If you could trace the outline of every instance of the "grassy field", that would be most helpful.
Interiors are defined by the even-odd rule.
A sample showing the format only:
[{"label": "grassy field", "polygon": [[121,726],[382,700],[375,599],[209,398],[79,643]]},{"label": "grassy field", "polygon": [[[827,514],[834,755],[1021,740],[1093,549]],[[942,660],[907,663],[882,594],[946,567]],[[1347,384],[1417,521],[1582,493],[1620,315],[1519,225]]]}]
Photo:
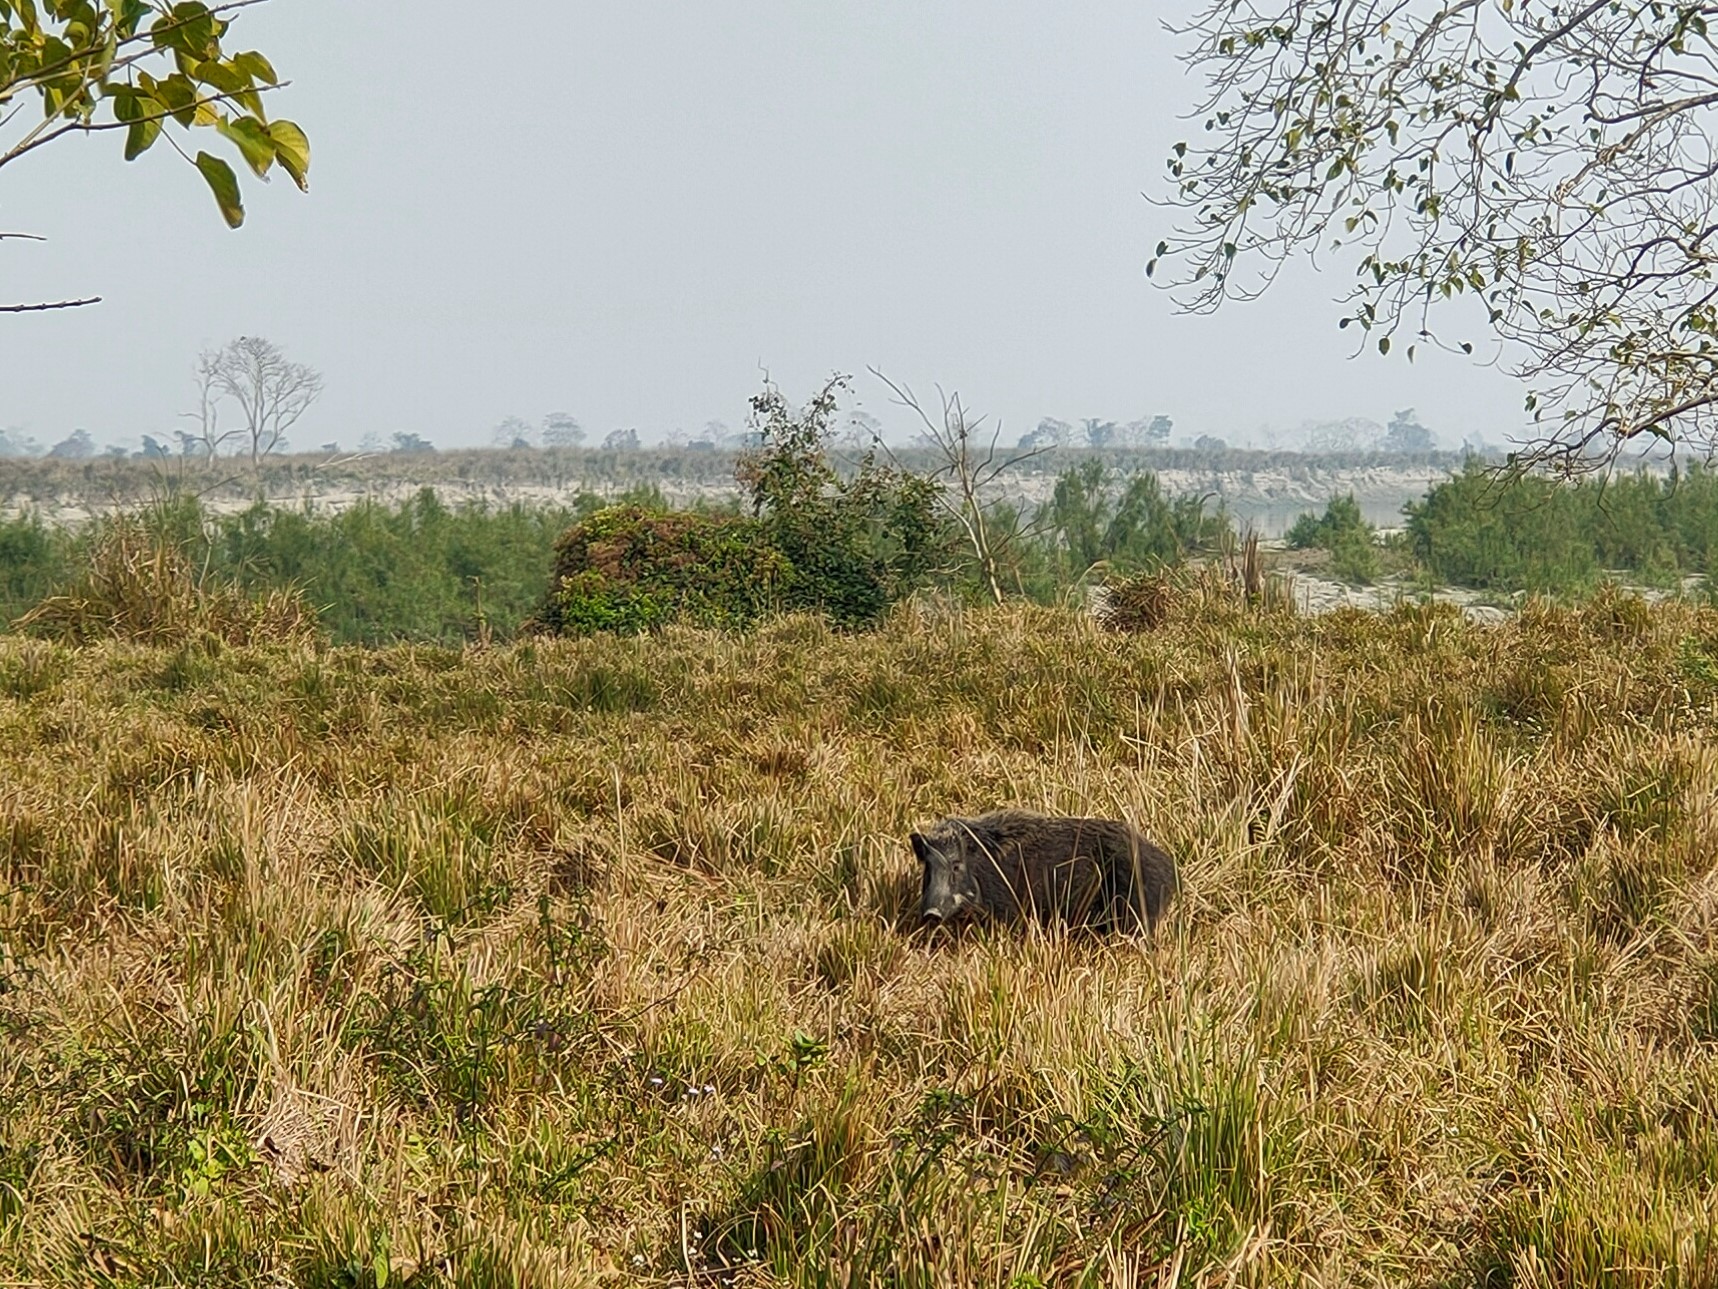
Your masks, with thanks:
[{"label": "grassy field", "polygon": [[[1484,629],[1437,608],[1305,620],[1187,602],[1151,635],[1109,636],[1074,614],[1025,607],[965,613],[904,606],[878,634],[844,637],[797,618],[737,638],[688,632],[472,649],[46,643],[0,636],[0,1284],[411,1285],[1718,1285],[1718,611],[1605,596]],[[931,940],[906,924],[916,891],[907,830],[940,814],[1007,804],[1128,816],[1180,856],[1187,893],[1154,943],[994,929]]]}]

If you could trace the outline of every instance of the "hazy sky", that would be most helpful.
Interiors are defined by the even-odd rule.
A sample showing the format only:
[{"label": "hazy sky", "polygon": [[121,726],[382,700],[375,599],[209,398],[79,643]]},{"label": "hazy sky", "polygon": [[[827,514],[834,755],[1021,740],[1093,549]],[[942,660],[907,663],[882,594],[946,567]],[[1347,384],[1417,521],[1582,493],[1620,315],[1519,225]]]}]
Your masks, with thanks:
[{"label": "hazy sky", "polygon": [[328,393],[293,437],[302,446],[409,429],[445,446],[485,442],[503,416],[570,412],[594,434],[633,425],[647,438],[721,419],[738,427],[765,367],[797,401],[833,370],[856,372],[863,406],[904,429],[867,365],[929,392],[938,381],[1004,422],[1008,439],[1042,418],[1173,416],[1179,432],[1246,438],[1313,419],[1388,416],[1409,405],[1445,440],[1506,437],[1520,425],[1521,391],[1502,374],[1455,358],[1354,358],[1333,299],[1345,278],[1297,271],[1268,298],[1207,319],[1183,317],[1141,271],[1170,216],[1146,203],[1199,88],[1176,63],[1161,0],[1043,5],[1018,0],[591,4],[544,0],[490,8],[442,0],[277,0],[240,18],[236,47],[263,49],[292,83],[271,104],[312,136],[312,193],[247,181],[248,224],[228,232],[198,175],[164,146],[128,167],[115,134],[65,142],[0,171],[0,228],[48,234],[48,245],[0,243],[0,300],[103,294],[106,303],[70,314],[0,317],[0,422],[49,441],[82,426],[103,442],[168,431],[192,401],[189,369],[198,350],[242,333],[265,335],[325,373]]}]

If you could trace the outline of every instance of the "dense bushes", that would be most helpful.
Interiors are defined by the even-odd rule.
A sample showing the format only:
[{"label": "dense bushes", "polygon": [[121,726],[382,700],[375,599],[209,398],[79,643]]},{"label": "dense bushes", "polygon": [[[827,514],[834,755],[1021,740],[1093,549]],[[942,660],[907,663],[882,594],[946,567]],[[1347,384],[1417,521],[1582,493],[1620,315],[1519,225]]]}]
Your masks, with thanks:
[{"label": "dense bushes", "polygon": [[230,579],[212,576],[192,563],[183,544],[167,541],[135,517],[123,516],[102,525],[85,568],[64,592],[46,597],[16,621],[17,629],[75,645],[107,637],[154,645],[181,645],[209,636],[229,645],[312,641],[318,634],[316,616],[294,588],[276,587],[254,596]]},{"label": "dense bushes", "polygon": [[757,520],[682,512],[654,512],[633,504],[603,509],[557,539],[553,586],[533,625],[548,632],[578,634],[609,629],[634,634],[672,619],[710,626],[744,626],[783,604],[793,566],[770,544]]},{"label": "dense bushes", "polygon": [[0,625],[31,607],[70,577],[73,565],[70,543],[63,531],[50,528],[33,515],[25,515],[0,521]]},{"label": "dense bushes", "polygon": [[[592,497],[575,508],[446,506],[427,488],[398,507],[367,500],[339,513],[255,505],[238,514],[212,515],[190,500],[151,507],[136,518],[153,542],[183,558],[204,580],[237,585],[255,597],[295,588],[317,610],[322,628],[338,642],[377,644],[401,640],[458,644],[490,630],[504,638],[538,605],[550,572],[554,534],[602,504]],[[110,526],[125,519],[98,522],[77,530],[49,527],[32,516],[0,521],[0,626],[15,620],[49,595],[73,593],[88,573]]]},{"label": "dense bushes", "polygon": [[[769,388],[753,404],[759,447],[739,461],[737,494],[722,511],[670,512],[660,492],[644,488],[611,500],[586,495],[563,507],[447,505],[428,487],[396,505],[367,500],[340,512],[256,504],[235,514],[215,515],[187,499],[140,511],[141,532],[178,554],[202,587],[237,587],[251,601],[294,590],[317,612],[320,629],[337,642],[377,644],[403,640],[451,644],[509,636],[531,619],[551,631],[644,630],[671,620],[736,627],[778,610],[813,611],[846,628],[875,623],[899,598],[928,585],[960,598],[986,596],[974,559],[940,511],[933,481],[870,457],[838,468],[824,447],[834,405],[832,388],[798,411]],[[1404,537],[1380,549],[1352,497],[1339,498],[1290,529],[1290,545],[1328,549],[1332,573],[1360,581],[1409,559],[1428,580],[1508,591],[1580,591],[1615,570],[1667,586],[1685,574],[1709,572],[1718,546],[1718,473],[1703,470],[1569,486],[1538,477],[1507,481],[1476,467],[1439,485],[1409,511]],[[986,513],[1003,589],[1011,595],[1051,603],[1096,570],[1110,578],[1174,567],[1222,546],[1230,520],[1198,497],[1166,497],[1153,476],[1115,473],[1094,458],[1064,472],[1043,504],[996,504]],[[65,529],[27,515],[0,521],[0,628],[52,596],[85,599],[101,541],[119,519]]]},{"label": "dense bushes", "polygon": [[1042,518],[1052,539],[1052,552],[1064,580],[1073,580],[1100,563],[1121,574],[1179,564],[1191,551],[1216,547],[1231,525],[1221,508],[1208,514],[1204,499],[1196,496],[1165,497],[1155,475],[1144,472],[1120,477],[1097,460],[1089,460],[1059,476]]},{"label": "dense bushes", "polygon": [[543,630],[576,634],[602,630],[639,632],[670,620],[720,626],[743,626],[774,610],[819,612],[841,627],[862,627],[879,621],[893,602],[916,588],[947,562],[951,545],[948,527],[936,510],[934,485],[925,478],[881,465],[869,454],[847,478],[835,469],[826,452],[840,383],[832,380],[803,410],[795,411],[772,384],[751,401],[757,448],[741,457],[735,474],[751,505],[748,518],[657,512],[634,506],[603,510],[559,538],[551,590],[534,623]]},{"label": "dense bushes", "polygon": [[549,575],[553,538],[571,520],[601,504],[593,497],[578,510],[473,505],[450,509],[427,487],[397,508],[367,501],[334,515],[259,505],[206,525],[210,561],[253,589],[285,585],[301,586],[335,639],[371,644],[400,640],[459,642],[491,629],[501,637],[511,634],[536,605]]},{"label": "dense bushes", "polygon": [[1296,550],[1321,549],[1331,553],[1331,571],[1346,580],[1363,583],[1372,581],[1378,574],[1378,556],[1374,529],[1363,519],[1357,500],[1351,495],[1330,500],[1323,515],[1302,514],[1286,534],[1287,545]]},{"label": "dense bushes", "polygon": [[[664,526],[665,517],[633,512],[600,515],[566,534],[560,544],[553,590],[538,620],[551,631],[639,630],[672,618],[705,623],[743,623],[775,608],[815,611],[846,628],[876,623],[896,600],[930,583],[960,594],[983,594],[974,560],[939,505],[936,482],[865,455],[847,475],[835,469],[827,450],[840,381],[826,385],[804,409],[794,410],[772,384],[752,401],[752,427],[758,446],[739,460],[735,476],[749,504],[751,520]],[[1004,553],[999,572],[1016,593],[1048,602],[1097,567],[1123,574],[1180,565],[1193,551],[1215,549],[1232,529],[1226,514],[1197,497],[1167,498],[1151,473],[1121,476],[1094,458],[1063,473],[1043,507],[997,504],[988,513],[994,549]]]},{"label": "dense bushes", "polygon": [[922,585],[949,560],[953,536],[936,503],[937,486],[923,476],[886,466],[867,452],[851,476],[842,477],[827,455],[843,379],[828,382],[806,407],[796,412],[772,383],[752,399],[752,427],[758,446],[740,458],[735,473],[766,541],[785,558],[792,569],[785,588],[788,607],[822,612],[838,625],[853,627],[877,622],[893,602]]},{"label": "dense bushes", "polygon": [[1538,477],[1503,479],[1476,466],[1431,490],[1423,502],[1408,507],[1408,535],[1414,556],[1432,579],[1495,589],[1574,590],[1592,585],[1608,570],[1626,571],[1650,582],[1670,583],[1683,574],[1709,572],[1718,546],[1718,474],[1700,469],[1658,477],[1641,475],[1569,485]]}]

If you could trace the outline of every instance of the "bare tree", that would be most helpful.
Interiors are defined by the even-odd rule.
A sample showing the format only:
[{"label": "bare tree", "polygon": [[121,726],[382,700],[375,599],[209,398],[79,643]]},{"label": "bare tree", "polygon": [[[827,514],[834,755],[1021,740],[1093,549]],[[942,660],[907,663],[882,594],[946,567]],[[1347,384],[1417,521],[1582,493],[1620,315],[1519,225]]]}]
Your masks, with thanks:
[{"label": "bare tree", "polygon": [[200,354],[194,369],[194,381],[198,397],[197,407],[192,411],[181,414],[183,419],[190,420],[196,428],[192,431],[178,431],[183,456],[203,456],[211,461],[218,455],[223,445],[241,433],[237,427],[222,429],[222,405],[225,395],[223,384],[223,356],[227,350],[205,350]]},{"label": "bare tree", "polygon": [[[983,440],[983,418],[970,418],[958,394],[945,394],[939,386],[940,415],[932,417],[907,386],[898,385],[872,366],[871,373],[891,390],[895,402],[913,412],[924,426],[923,437],[944,463],[932,476],[948,483],[937,492],[938,502],[964,531],[989,591],[998,605],[1005,599],[1001,584],[1001,561],[1009,546],[1022,534],[1016,529],[1005,529],[994,522],[994,508],[1000,499],[994,486],[1006,471],[1051,449],[1044,447],[1017,448],[1010,456],[998,451],[1001,423]],[[888,448],[878,438],[877,443],[888,453]]]},{"label": "bare tree", "polygon": [[[287,433],[324,390],[322,376],[311,367],[288,360],[277,344],[259,337],[240,337],[218,350],[203,353],[198,365],[199,386],[203,396],[200,416],[203,432],[200,437],[212,457],[223,441],[234,437],[246,444],[253,469],[259,468],[263,457],[284,447]],[[229,431],[218,431],[219,402],[229,398],[238,405],[240,423]]]}]

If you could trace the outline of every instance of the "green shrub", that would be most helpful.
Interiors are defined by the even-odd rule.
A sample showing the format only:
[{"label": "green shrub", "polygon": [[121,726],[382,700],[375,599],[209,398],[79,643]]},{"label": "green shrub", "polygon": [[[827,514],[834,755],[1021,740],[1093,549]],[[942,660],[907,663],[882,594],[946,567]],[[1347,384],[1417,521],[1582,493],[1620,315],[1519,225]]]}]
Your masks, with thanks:
[{"label": "green shrub", "polygon": [[1364,519],[1354,495],[1330,499],[1322,516],[1306,513],[1301,514],[1286,535],[1287,544],[1294,549],[1324,549],[1332,554],[1330,569],[1337,576],[1349,582],[1367,583],[1376,579],[1379,569],[1375,531]]},{"label": "green shrub", "polygon": [[229,579],[213,576],[193,562],[183,543],[172,534],[130,515],[103,520],[89,549],[87,565],[62,593],[49,595],[12,623],[16,629],[74,645],[105,637],[158,645],[185,644],[207,634],[232,645],[313,640],[318,636],[316,616],[295,588],[280,585],[255,596]]},{"label": "green shrub", "polygon": [[1589,499],[1584,486],[1565,486],[1540,477],[1503,478],[1472,464],[1463,473],[1432,489],[1423,502],[1408,507],[1408,537],[1416,558],[1436,580],[1477,587],[1549,591],[1578,589],[1594,584],[1600,568]]},{"label": "green shrub", "polygon": [[15,620],[50,596],[76,595],[111,523],[126,522],[165,546],[178,550],[203,581],[237,586],[256,599],[296,588],[316,611],[322,628],[338,643],[384,644],[403,641],[457,645],[487,635],[507,639],[539,604],[552,566],[555,535],[605,503],[599,497],[581,496],[571,508],[472,504],[450,507],[427,487],[397,507],[367,500],[340,511],[275,506],[261,501],[236,514],[212,515],[191,499],[161,504],[76,528],[49,526],[32,517],[0,521],[0,625]]},{"label": "green shrub", "polygon": [[840,627],[863,627],[880,621],[892,603],[926,583],[933,573],[949,565],[953,543],[950,525],[937,506],[937,485],[923,476],[880,464],[873,453],[865,454],[852,477],[842,478],[827,453],[843,377],[829,381],[804,408],[796,411],[772,383],[752,399],[752,426],[758,446],[740,458],[735,472],[768,543],[785,558],[793,571],[784,588],[787,607],[823,613]]},{"label": "green shrub", "polygon": [[397,508],[367,500],[340,512],[278,508],[259,503],[241,513],[210,520],[206,538],[209,562],[254,590],[286,584],[301,585],[336,640],[374,644],[403,640],[457,645],[490,631],[505,639],[539,603],[552,565],[555,534],[603,503],[585,498],[578,510],[473,504],[452,508],[426,487]]},{"label": "green shrub", "polygon": [[869,453],[849,478],[839,474],[826,450],[842,380],[830,381],[804,409],[795,411],[772,384],[752,400],[755,448],[740,458],[735,474],[750,503],[750,516],[660,511],[634,505],[610,508],[588,518],[558,539],[551,592],[535,620],[536,629],[571,635],[608,630],[634,634],[673,621],[728,628],[747,626],[772,611],[808,610],[848,628],[874,625],[895,601],[923,584],[947,563],[951,533],[936,509],[936,487],[928,478],[880,465]]},{"label": "green shrub", "polygon": [[1301,514],[1286,535],[1287,544],[1293,549],[1334,549],[1334,545],[1343,535],[1358,533],[1370,537],[1373,530],[1365,521],[1354,495],[1331,498],[1322,516],[1316,516],[1309,512]]},{"label": "green shrub", "polygon": [[784,604],[785,588],[795,573],[783,555],[768,542],[763,526],[756,520],[683,512],[654,512],[633,504],[606,508],[565,532],[556,543],[552,590],[533,623],[538,629],[561,634],[585,634],[597,631],[638,633],[674,620],[720,627],[742,627]]},{"label": "green shrub", "polygon": [[70,543],[65,540],[62,533],[45,525],[38,516],[27,514],[0,521],[0,624],[24,611],[49,593],[57,581],[71,574]]},{"label": "green shrub", "polygon": [[1075,580],[1100,563],[1121,575],[1179,565],[1192,552],[1216,547],[1231,527],[1223,509],[1207,514],[1204,498],[1195,496],[1165,497],[1156,476],[1148,471],[1120,477],[1094,458],[1062,473],[1039,517],[1059,586]]}]

